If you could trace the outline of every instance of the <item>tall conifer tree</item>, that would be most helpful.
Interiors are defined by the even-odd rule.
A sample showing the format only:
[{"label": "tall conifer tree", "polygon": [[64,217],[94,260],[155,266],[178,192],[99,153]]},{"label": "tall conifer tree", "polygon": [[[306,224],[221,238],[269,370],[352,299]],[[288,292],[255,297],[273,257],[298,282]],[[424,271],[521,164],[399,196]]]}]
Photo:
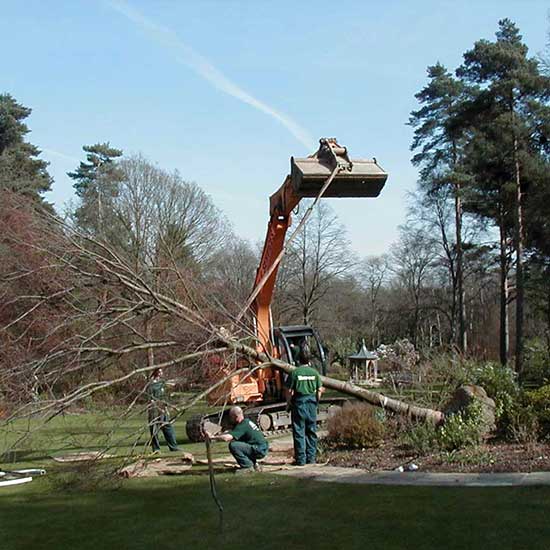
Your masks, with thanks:
[{"label": "tall conifer tree", "polygon": [[467,338],[465,316],[464,268],[462,234],[462,197],[463,177],[460,168],[464,138],[462,128],[452,122],[461,103],[464,85],[451,75],[443,65],[438,63],[427,68],[429,83],[415,96],[422,107],[411,113],[409,124],[415,129],[411,150],[417,151],[412,160],[413,164],[420,166],[421,188],[429,194],[442,187],[450,188],[455,205],[456,267],[452,269],[453,277],[453,310],[458,320],[458,343],[462,352],[467,352]]},{"label": "tall conifer tree", "polygon": [[37,147],[25,141],[25,137],[30,131],[24,121],[31,113],[31,109],[20,104],[9,94],[0,94],[0,190],[6,190],[30,197],[35,200],[42,201],[42,195],[51,188],[52,179],[47,171],[48,162],[38,158],[41,152]]},{"label": "tall conifer tree", "polygon": [[528,48],[524,43],[516,25],[508,19],[502,19],[499,23],[495,41],[479,40],[472,49],[464,53],[464,62],[456,74],[467,83],[480,86],[478,101],[483,103],[493,114],[494,124],[503,127],[509,143],[508,151],[511,167],[510,178],[506,185],[513,189],[514,199],[514,240],[516,267],[516,369],[520,374],[523,368],[524,350],[524,303],[525,287],[524,264],[525,234],[524,211],[524,195],[528,190],[527,168],[532,151],[532,134],[533,118],[540,103],[547,101],[550,93],[549,79],[540,74],[538,61],[528,57]]},{"label": "tall conifer tree", "polygon": [[81,202],[75,213],[76,221],[80,227],[98,236],[104,237],[109,228],[110,221],[110,204],[118,192],[118,185],[122,178],[122,173],[116,164],[115,160],[123,155],[121,150],[112,147],[106,142],[82,147],[86,154],[86,162],[80,162],[79,167],[73,172],[69,172],[68,176],[75,181],[73,187]]}]

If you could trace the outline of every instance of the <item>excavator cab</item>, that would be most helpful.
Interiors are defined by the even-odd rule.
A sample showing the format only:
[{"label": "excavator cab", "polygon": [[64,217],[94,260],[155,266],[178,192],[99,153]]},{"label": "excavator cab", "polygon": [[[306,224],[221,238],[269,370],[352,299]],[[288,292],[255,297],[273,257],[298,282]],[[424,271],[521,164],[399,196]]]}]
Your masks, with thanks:
[{"label": "excavator cab", "polygon": [[305,325],[298,325],[296,326],[282,326],[274,329],[274,334],[276,345],[282,360],[294,365],[298,365],[297,360],[297,353],[304,343],[308,345],[312,356],[312,365],[318,370],[321,375],[326,375],[327,368],[327,364],[325,352],[318,334],[313,328]]},{"label": "excavator cab", "polygon": [[321,138],[318,152],[306,158],[297,158],[291,157],[291,171],[290,175],[294,193],[300,198],[316,197],[326,181],[337,166],[339,169],[334,179],[323,196],[327,198],[333,197],[344,198],[378,197],[387,179],[387,173],[380,167],[375,159],[350,159],[346,148],[338,144],[335,138]]}]

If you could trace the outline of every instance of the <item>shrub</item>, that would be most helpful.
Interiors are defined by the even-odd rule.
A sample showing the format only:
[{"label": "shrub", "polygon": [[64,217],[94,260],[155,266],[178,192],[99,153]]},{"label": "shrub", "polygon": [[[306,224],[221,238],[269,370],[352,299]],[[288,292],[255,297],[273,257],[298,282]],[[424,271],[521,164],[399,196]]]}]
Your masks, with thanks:
[{"label": "shrub", "polygon": [[548,384],[530,392],[526,392],[525,397],[527,403],[532,409],[537,421],[545,434],[550,433],[550,384]]},{"label": "shrub", "polygon": [[526,344],[525,363],[523,377],[523,381],[531,385],[540,386],[550,383],[550,351],[547,344],[542,339],[533,339]]},{"label": "shrub", "polygon": [[482,434],[483,426],[482,413],[480,404],[473,401],[464,411],[458,412],[447,417],[443,426],[437,431],[437,441],[440,448],[446,451],[450,451],[480,444],[482,440]]},{"label": "shrub", "polygon": [[468,447],[479,445],[482,441],[483,423],[481,405],[475,401],[470,404],[466,410],[455,413],[447,417],[444,424],[439,428],[427,422],[415,424],[404,433],[404,442],[415,452],[419,455],[425,455],[433,452],[442,451],[451,452]]},{"label": "shrub", "polygon": [[532,406],[518,401],[511,406],[507,414],[507,420],[506,433],[507,437],[516,442],[526,444],[533,443],[538,439],[539,427],[539,423],[536,412]]},{"label": "shrub", "polygon": [[488,396],[492,398],[495,402],[495,415],[498,421],[501,417],[505,421],[507,413],[519,396],[519,387],[517,381],[517,375],[510,367],[491,362],[479,364],[472,363],[467,366],[470,373],[470,382],[484,388]]},{"label": "shrub", "polygon": [[346,366],[340,363],[335,361],[336,362],[332,362],[328,369],[328,376],[336,379],[345,381],[349,379],[350,375],[349,370]]},{"label": "shrub", "polygon": [[494,460],[490,452],[480,447],[475,447],[463,450],[456,450],[442,453],[441,459],[448,464],[456,464],[462,466],[486,466],[494,463]]},{"label": "shrub", "polygon": [[382,442],[385,431],[385,425],[373,407],[364,403],[345,403],[343,407],[337,411],[328,421],[328,441],[331,445],[342,448],[366,448],[379,446]]},{"label": "shrub", "polygon": [[417,455],[425,455],[439,448],[437,428],[432,424],[428,422],[420,422],[411,426],[404,434],[404,443],[408,445]]}]

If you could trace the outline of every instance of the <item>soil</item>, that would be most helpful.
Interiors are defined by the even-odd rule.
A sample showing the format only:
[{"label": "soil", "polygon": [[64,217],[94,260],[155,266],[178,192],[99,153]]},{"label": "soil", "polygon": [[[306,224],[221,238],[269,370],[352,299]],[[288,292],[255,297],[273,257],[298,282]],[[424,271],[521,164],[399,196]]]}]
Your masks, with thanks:
[{"label": "soil", "polygon": [[365,469],[372,472],[386,470],[393,470],[403,466],[406,470],[408,465],[415,464],[419,471],[432,472],[490,473],[503,472],[519,472],[550,471],[550,443],[519,444],[496,440],[486,442],[479,446],[452,452],[438,452],[419,457],[397,439],[384,441],[381,446],[374,448],[350,450],[339,450],[333,449],[325,450],[324,459],[329,461],[330,465]]}]

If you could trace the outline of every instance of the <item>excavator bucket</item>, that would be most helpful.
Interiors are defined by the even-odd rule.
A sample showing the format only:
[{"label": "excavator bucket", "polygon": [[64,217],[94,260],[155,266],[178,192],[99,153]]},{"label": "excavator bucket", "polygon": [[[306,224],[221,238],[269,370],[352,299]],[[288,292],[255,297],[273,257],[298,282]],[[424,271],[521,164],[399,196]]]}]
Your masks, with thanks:
[{"label": "excavator bucket", "polygon": [[300,197],[316,197],[337,165],[340,169],[324,194],[324,197],[337,197],[341,198],[352,197],[377,197],[383,188],[387,178],[387,173],[377,164],[376,160],[359,159],[353,160],[349,159],[346,148],[339,145],[334,138],[325,138],[320,140],[320,148],[315,154],[307,158],[291,158],[291,180],[294,191]]}]

